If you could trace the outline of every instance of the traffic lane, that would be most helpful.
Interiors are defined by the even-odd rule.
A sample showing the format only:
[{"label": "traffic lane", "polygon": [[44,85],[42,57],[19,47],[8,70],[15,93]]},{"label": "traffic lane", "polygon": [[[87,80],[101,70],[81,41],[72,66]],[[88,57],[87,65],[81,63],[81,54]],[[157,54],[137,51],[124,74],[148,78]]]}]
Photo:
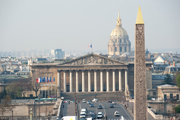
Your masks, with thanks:
[{"label": "traffic lane", "polygon": [[117,103],[117,105],[119,105],[121,109],[120,109],[119,113],[120,111],[120,115],[121,115],[126,119],[133,120],[133,118],[130,114],[122,104]]},{"label": "traffic lane", "polygon": [[89,115],[90,110],[94,110],[96,116],[98,112],[103,112],[104,115],[105,113],[104,114],[105,110],[103,109],[97,109],[100,104],[101,106],[101,103],[97,102],[98,103],[93,103],[94,105],[94,107],[90,107],[89,104],[85,103],[81,103],[83,102],[79,103],[79,113],[80,113],[82,108],[87,108],[88,112],[87,117],[90,117],[90,113]]},{"label": "traffic lane", "polygon": [[[115,106],[114,104],[114,108],[109,108],[110,103],[106,102],[102,102],[102,103],[105,108],[107,114],[107,118],[110,119],[120,119],[121,115],[122,116],[126,119],[129,120],[133,120],[132,116],[130,115],[129,114],[124,108],[123,106],[117,103],[116,104]],[[114,114],[115,111],[119,111],[120,112],[120,116],[119,117],[115,117]]]},{"label": "traffic lane", "polygon": [[110,103],[106,102],[101,102],[102,106],[103,105],[106,112],[107,118],[110,119],[118,119],[121,117],[115,117],[114,114],[115,111],[119,111],[120,107],[118,105],[114,105],[114,108],[109,108]]}]

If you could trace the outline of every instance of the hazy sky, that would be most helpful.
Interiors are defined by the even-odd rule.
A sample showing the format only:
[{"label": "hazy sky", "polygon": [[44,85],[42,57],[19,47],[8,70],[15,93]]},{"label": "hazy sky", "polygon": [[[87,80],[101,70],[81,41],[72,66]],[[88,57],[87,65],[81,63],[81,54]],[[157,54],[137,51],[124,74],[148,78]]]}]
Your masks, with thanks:
[{"label": "hazy sky", "polygon": [[118,10],[120,10],[120,17],[122,21],[122,26],[127,32],[132,45],[131,44],[132,49],[134,47],[135,29],[135,23],[139,4],[141,8],[145,25],[145,38],[146,48],[151,49],[180,49],[180,0],[0,0],[0,51],[17,50],[29,50],[34,49],[41,50],[46,49],[61,48],[66,51],[73,50],[71,51],[80,50],[89,50],[88,45],[92,43],[93,47],[93,50],[107,50],[107,45],[110,38],[111,31],[116,27],[116,22],[118,15]]}]

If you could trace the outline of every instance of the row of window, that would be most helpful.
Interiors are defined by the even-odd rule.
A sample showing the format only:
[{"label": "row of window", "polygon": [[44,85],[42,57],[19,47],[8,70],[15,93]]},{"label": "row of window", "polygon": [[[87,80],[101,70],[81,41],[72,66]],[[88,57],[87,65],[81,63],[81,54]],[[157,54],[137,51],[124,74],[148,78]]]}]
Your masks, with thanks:
[{"label": "row of window", "polygon": [[119,40],[115,39],[115,42],[119,42],[120,43],[125,42],[127,41],[122,39],[121,41],[121,39]]},{"label": "row of window", "polygon": [[[115,52],[117,52],[118,51],[116,46],[115,48]],[[122,52],[122,47],[120,47],[120,52]],[[113,49],[111,46],[111,51],[112,53]],[[123,52],[126,52],[126,47],[124,47],[125,51]]]}]

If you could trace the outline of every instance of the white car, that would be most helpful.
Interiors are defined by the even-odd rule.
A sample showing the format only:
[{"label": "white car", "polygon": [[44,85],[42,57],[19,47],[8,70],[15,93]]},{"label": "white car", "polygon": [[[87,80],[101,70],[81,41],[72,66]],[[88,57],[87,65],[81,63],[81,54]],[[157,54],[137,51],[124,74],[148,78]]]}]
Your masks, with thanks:
[{"label": "white car", "polygon": [[98,119],[102,119],[103,117],[103,112],[98,112],[97,117]]},{"label": "white car", "polygon": [[98,102],[98,100],[99,99],[95,98],[91,101],[94,102]]},{"label": "white car", "polygon": [[81,111],[81,112],[85,112],[86,114],[87,110],[86,108],[82,108]]},{"label": "white car", "polygon": [[81,112],[80,114],[80,118],[86,118],[86,113],[85,112]]},{"label": "white car", "polygon": [[86,103],[86,100],[84,99],[83,98],[82,103]]},{"label": "white car", "polygon": [[114,116],[117,117],[115,116],[120,116],[119,111],[115,111]]},{"label": "white car", "polygon": [[112,104],[116,105],[116,102],[114,101],[112,101]]}]

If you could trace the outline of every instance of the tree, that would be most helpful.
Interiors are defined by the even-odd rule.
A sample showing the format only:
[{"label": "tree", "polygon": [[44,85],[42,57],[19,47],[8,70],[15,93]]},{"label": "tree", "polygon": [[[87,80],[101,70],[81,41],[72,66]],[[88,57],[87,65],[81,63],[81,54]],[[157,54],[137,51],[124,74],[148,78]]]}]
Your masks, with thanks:
[{"label": "tree", "polygon": [[6,111],[10,111],[15,107],[11,105],[10,106],[11,99],[9,95],[7,95],[3,100],[1,104],[0,105],[0,112],[2,117],[3,115]]},{"label": "tree", "polygon": [[177,85],[179,88],[180,90],[180,76],[179,74],[176,78]]},{"label": "tree", "polygon": [[176,112],[176,113],[180,113],[180,105],[179,105],[175,107],[174,108]]},{"label": "tree", "polygon": [[13,82],[9,84],[8,84],[5,89],[8,95],[10,95],[12,97],[21,97],[22,93],[22,86],[20,86],[17,82]]},{"label": "tree", "polygon": [[172,79],[170,75],[171,74],[166,74],[166,76],[164,78],[163,84],[168,84],[172,85]]}]

